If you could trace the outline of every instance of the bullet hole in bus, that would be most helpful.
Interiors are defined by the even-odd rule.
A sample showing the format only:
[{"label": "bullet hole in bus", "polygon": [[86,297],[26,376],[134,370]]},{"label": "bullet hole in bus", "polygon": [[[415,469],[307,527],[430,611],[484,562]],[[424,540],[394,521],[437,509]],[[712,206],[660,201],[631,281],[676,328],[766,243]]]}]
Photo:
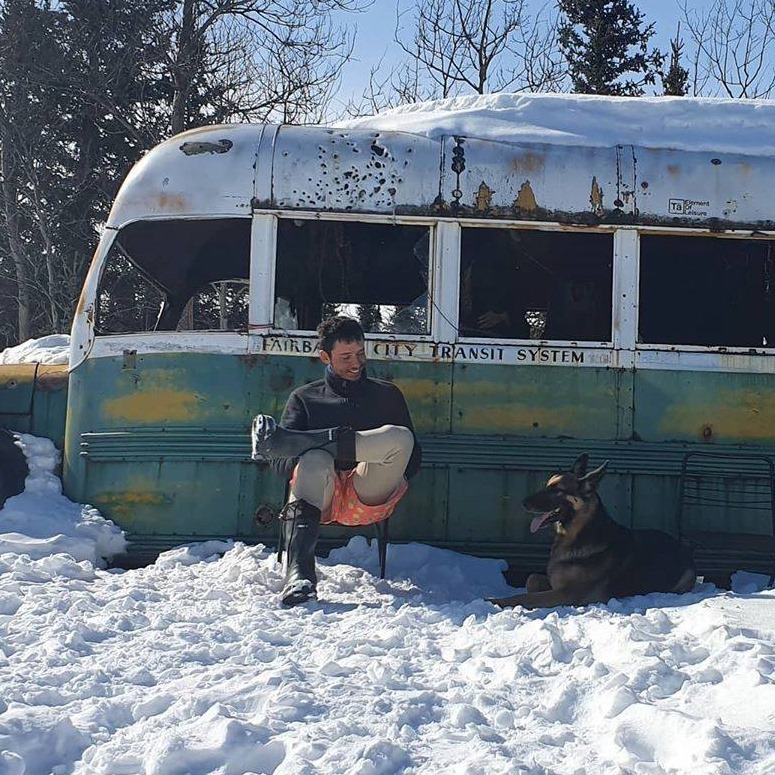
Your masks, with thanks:
[{"label": "bullet hole in bus", "polygon": [[459,317],[461,336],[546,340],[561,340],[607,342],[611,340],[613,239],[610,233],[580,233],[477,227],[466,227],[462,232]]},{"label": "bullet hole in bus", "polygon": [[170,220],[137,222],[122,228],[111,249],[99,283],[96,328],[98,333],[118,333],[159,330],[248,330],[248,283],[250,260],[250,219]]},{"label": "bullet hole in bus", "polygon": [[275,327],[287,329],[312,330],[328,314],[346,314],[358,318],[367,332],[378,333],[425,334],[429,332],[428,294],[430,227],[388,224],[280,218],[278,223],[275,289]]},{"label": "bullet hole in bus", "polygon": [[640,289],[638,339],[642,343],[759,348],[775,344],[775,309],[772,284],[775,253],[772,240],[727,238],[719,237],[643,235],[640,244]]}]

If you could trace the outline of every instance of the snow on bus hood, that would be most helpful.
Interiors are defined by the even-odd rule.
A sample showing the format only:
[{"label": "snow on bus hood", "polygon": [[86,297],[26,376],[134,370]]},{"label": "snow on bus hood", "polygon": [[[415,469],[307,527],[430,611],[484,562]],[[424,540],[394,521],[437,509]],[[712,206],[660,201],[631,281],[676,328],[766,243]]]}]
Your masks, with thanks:
[{"label": "snow on bus hood", "polygon": [[6,348],[0,352],[0,364],[36,363],[51,364],[67,364],[69,356],[70,338],[68,334],[54,334],[35,339],[30,339],[20,344]]},{"label": "snow on bus hood", "polygon": [[400,106],[377,115],[358,118],[339,125],[344,127],[402,131],[432,137],[455,135],[501,141],[608,147],[619,143],[647,147],[752,154],[775,155],[775,101],[713,98],[663,97],[636,98],[557,94],[493,94],[431,101]]}]

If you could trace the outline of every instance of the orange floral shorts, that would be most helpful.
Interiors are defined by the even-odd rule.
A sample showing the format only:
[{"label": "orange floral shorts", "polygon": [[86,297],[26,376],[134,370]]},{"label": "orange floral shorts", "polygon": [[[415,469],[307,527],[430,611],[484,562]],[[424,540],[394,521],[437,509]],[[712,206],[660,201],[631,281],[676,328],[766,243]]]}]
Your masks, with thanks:
[{"label": "orange floral shorts", "polygon": [[[360,526],[373,524],[387,519],[393,512],[397,504],[409,488],[406,479],[402,478],[400,483],[385,503],[373,505],[363,504],[359,499],[353,481],[354,469],[347,471],[337,472],[334,478],[332,499],[330,507],[322,513],[321,524],[339,524],[349,526]],[[295,482],[296,471],[294,471],[290,486]]]}]

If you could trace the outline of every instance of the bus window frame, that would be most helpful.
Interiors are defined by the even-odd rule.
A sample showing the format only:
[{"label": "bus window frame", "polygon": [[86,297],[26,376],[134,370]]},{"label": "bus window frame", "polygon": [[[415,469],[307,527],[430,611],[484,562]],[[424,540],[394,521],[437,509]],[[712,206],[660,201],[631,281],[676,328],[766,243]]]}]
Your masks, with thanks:
[{"label": "bus window frame", "polygon": [[454,316],[456,330],[459,331],[460,325],[459,315],[460,265],[462,258],[462,228],[476,228],[524,231],[537,231],[555,233],[575,233],[608,234],[612,235],[611,326],[611,338],[607,340],[538,339],[493,337],[476,337],[457,334],[456,341],[466,344],[480,344],[485,345],[495,342],[518,346],[549,348],[576,348],[588,350],[618,351],[617,342],[621,337],[617,335],[617,319],[620,323],[629,319],[629,315],[617,314],[617,271],[617,235],[621,227],[610,225],[591,227],[581,225],[569,227],[558,222],[533,222],[503,220],[482,222],[477,220],[463,219],[458,221],[461,228],[460,241],[458,248],[457,280],[458,292],[455,299]]},{"label": "bus window frame", "polygon": [[437,341],[444,331],[439,319],[442,300],[439,296],[440,284],[435,278],[442,273],[442,262],[440,250],[448,252],[449,248],[439,233],[441,221],[426,217],[402,217],[356,213],[273,210],[256,210],[253,214],[253,223],[251,237],[251,289],[249,313],[249,334],[300,337],[315,335],[315,329],[285,329],[274,325],[274,312],[277,265],[277,248],[278,226],[280,220],[301,220],[376,224],[402,226],[426,226],[430,232],[430,245],[428,263],[429,331],[423,334],[414,333],[366,332],[367,339],[382,339],[408,341]]},{"label": "bus window frame", "polygon": [[633,256],[634,287],[638,298],[634,299],[635,313],[632,348],[632,366],[639,370],[707,371],[745,373],[775,373],[775,346],[759,347],[682,344],[644,343],[637,341],[639,324],[640,306],[639,294],[640,290],[641,239],[645,236],[672,236],[680,238],[707,237],[718,239],[775,241],[775,231],[728,230],[721,233],[715,233],[707,229],[699,228],[639,227],[630,227],[637,235],[637,248]]},{"label": "bus window frame", "polygon": [[[528,222],[513,220],[483,221],[472,219],[374,215],[359,213],[257,210],[251,214],[249,333],[228,331],[95,333],[93,317],[96,294],[107,257],[119,231],[114,227],[106,228],[94,254],[75,315],[69,367],[73,371],[84,359],[117,353],[127,346],[156,349],[152,343],[157,340],[162,350],[164,341],[204,352],[262,352],[264,336],[314,337],[315,331],[278,329],[273,326],[276,259],[277,224],[280,218],[423,225],[431,230],[429,265],[430,330],[428,334],[369,333],[366,339],[401,340],[436,343],[459,342],[469,345],[497,343],[509,346],[607,351],[612,354],[610,365],[626,369],[770,373],[775,372],[775,347],[747,347],[638,343],[641,237],[651,235],[775,241],[775,231],[728,230],[719,235],[705,228],[646,227],[639,225],[570,226],[554,222]],[[612,319],[612,341],[603,343],[560,340],[514,340],[460,337],[458,333],[460,252],[463,227],[555,231],[584,231],[613,234]]]}]

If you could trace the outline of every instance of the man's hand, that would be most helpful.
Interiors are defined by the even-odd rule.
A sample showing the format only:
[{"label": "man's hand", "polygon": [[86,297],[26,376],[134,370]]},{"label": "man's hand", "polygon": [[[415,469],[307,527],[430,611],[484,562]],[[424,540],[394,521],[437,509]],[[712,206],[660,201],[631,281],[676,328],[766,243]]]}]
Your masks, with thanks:
[{"label": "man's hand", "polygon": [[509,315],[505,312],[500,313],[488,310],[488,311],[479,316],[477,322],[481,328],[488,329],[492,328],[502,323],[508,324],[509,320]]}]

